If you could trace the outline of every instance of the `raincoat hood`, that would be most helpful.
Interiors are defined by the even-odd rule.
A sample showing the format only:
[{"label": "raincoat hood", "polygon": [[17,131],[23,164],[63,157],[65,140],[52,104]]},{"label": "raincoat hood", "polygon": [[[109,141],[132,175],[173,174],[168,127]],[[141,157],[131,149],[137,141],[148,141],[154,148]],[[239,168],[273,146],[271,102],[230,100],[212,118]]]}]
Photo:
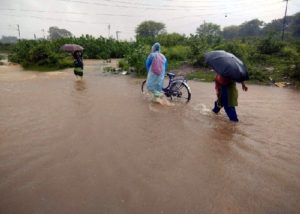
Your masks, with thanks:
[{"label": "raincoat hood", "polygon": [[152,52],[156,52],[156,51],[160,52],[160,45],[157,41],[152,47]]}]

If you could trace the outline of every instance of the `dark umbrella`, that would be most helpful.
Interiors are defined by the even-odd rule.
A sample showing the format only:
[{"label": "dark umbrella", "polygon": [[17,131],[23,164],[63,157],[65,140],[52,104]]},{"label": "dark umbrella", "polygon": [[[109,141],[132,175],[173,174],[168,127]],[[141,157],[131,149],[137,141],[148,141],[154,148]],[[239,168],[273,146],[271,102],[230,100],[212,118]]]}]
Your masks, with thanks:
[{"label": "dark umbrella", "polygon": [[62,50],[73,53],[76,51],[82,51],[85,49],[81,46],[76,44],[66,44],[62,46],[61,49]]},{"label": "dark umbrella", "polygon": [[205,59],[206,63],[212,67],[217,73],[226,78],[239,82],[241,82],[249,79],[247,70],[245,66],[242,61],[232,54],[224,51],[223,50],[219,50],[217,51],[212,51],[205,54]]}]

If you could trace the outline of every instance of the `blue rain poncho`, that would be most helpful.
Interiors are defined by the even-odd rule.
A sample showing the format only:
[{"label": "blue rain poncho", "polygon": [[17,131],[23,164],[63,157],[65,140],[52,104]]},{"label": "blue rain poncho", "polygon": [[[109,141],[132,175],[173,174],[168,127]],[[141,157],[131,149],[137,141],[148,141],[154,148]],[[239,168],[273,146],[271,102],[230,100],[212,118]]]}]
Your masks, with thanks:
[{"label": "blue rain poncho", "polygon": [[152,52],[148,57],[146,61],[146,66],[148,74],[147,75],[147,89],[155,95],[153,96],[161,96],[162,94],[163,82],[165,74],[165,72],[167,69],[167,61],[166,57],[162,54],[160,52],[160,45],[159,43],[155,43],[152,47]]}]

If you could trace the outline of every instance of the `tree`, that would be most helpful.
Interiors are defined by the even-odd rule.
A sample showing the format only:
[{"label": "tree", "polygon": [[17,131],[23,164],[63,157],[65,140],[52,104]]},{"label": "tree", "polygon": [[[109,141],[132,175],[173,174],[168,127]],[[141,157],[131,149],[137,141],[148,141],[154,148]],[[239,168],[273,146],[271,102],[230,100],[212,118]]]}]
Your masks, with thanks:
[{"label": "tree", "polygon": [[237,26],[231,25],[233,26],[224,27],[223,31],[223,35],[224,39],[234,39],[239,37],[239,26]]},{"label": "tree", "polygon": [[294,15],[292,20],[291,23],[290,27],[289,27],[291,31],[293,36],[296,37],[300,37],[300,13],[298,13]]},{"label": "tree", "polygon": [[13,36],[2,36],[2,38],[0,40],[1,43],[16,43],[18,39],[17,37]]},{"label": "tree", "polygon": [[221,34],[220,26],[216,24],[212,23],[207,23],[205,22],[199,26],[196,31],[200,36],[220,36]]},{"label": "tree", "polygon": [[242,37],[250,37],[259,36],[261,34],[261,30],[263,26],[263,21],[261,21],[257,19],[253,19],[253,20],[246,22],[240,25],[239,35]]},{"label": "tree", "polygon": [[57,27],[50,27],[48,31],[49,35],[49,37],[51,40],[60,39],[58,38],[63,38],[72,37],[72,33],[69,31],[65,29],[60,29]]},{"label": "tree", "polygon": [[273,34],[277,34],[281,33],[282,29],[283,21],[283,19],[276,19],[274,20],[273,20],[269,23],[266,24],[262,30],[262,32],[264,35]]},{"label": "tree", "polygon": [[135,31],[136,31],[136,36],[139,37],[150,37],[154,38],[155,37],[161,33],[165,32],[165,24],[159,22],[151,21],[145,21],[138,25]]}]

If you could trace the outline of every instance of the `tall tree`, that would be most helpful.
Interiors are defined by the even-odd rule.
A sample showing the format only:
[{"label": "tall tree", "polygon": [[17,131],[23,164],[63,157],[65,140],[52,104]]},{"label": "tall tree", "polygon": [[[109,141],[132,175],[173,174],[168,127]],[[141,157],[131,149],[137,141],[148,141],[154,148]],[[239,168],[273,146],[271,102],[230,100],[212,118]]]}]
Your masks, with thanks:
[{"label": "tall tree", "polygon": [[292,33],[293,36],[296,37],[300,37],[300,12],[294,15],[289,28]]},{"label": "tall tree", "polygon": [[263,26],[264,22],[257,19],[253,19],[253,20],[246,22],[240,25],[240,28],[239,33],[241,37],[250,37],[259,36],[261,34],[261,30]]},{"label": "tall tree", "polygon": [[239,26],[237,26],[231,25],[233,26],[224,27],[223,31],[223,35],[224,39],[234,39],[239,37]]},{"label": "tall tree", "polygon": [[220,26],[216,24],[212,23],[207,23],[205,22],[199,26],[196,30],[197,34],[199,34],[201,36],[220,36],[221,34]]},{"label": "tall tree", "polygon": [[269,34],[277,34],[281,33],[282,29],[283,20],[281,19],[276,19],[274,20],[273,20],[269,23],[266,24],[262,30],[262,32],[264,35]]},{"label": "tall tree", "polygon": [[155,37],[161,33],[164,33],[165,31],[165,24],[163,23],[152,21],[145,21],[143,22],[137,26],[136,31],[137,38],[138,37]]},{"label": "tall tree", "polygon": [[70,37],[72,37],[72,33],[69,31],[65,29],[61,29],[57,27],[50,27],[48,31],[49,35],[49,39],[53,40],[56,39]]}]

